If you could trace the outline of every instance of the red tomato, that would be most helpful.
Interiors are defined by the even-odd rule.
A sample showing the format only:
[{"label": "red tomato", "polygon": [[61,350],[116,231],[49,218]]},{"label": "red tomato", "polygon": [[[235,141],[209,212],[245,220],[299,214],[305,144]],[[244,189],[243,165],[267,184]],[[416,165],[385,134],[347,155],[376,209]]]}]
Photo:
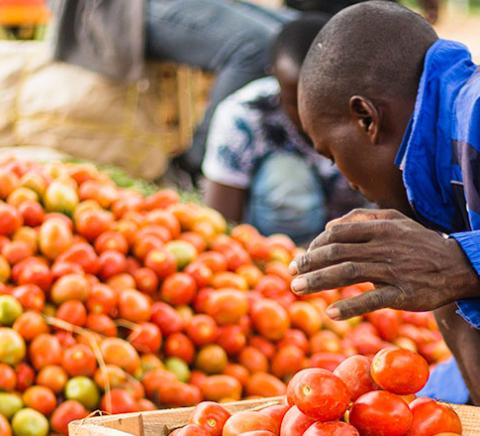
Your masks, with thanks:
[{"label": "red tomato", "polygon": [[101,234],[96,238],[95,243],[95,248],[96,252],[100,254],[108,250],[118,251],[123,254],[127,254],[129,248],[127,240],[121,233],[114,231],[108,231]]},{"label": "red tomato", "polygon": [[225,408],[218,404],[213,402],[202,402],[196,406],[190,418],[190,423],[196,424],[205,428],[210,436],[221,436],[224,425],[231,415]]},{"label": "red tomato", "polygon": [[220,272],[222,271],[226,271],[227,265],[225,257],[220,253],[212,251],[210,251],[203,253],[199,254],[197,260],[203,263],[214,273]]},{"label": "red tomato", "polygon": [[287,345],[291,345],[295,346],[300,349],[305,353],[309,353],[309,343],[307,338],[305,334],[301,330],[293,329],[289,329],[285,334],[284,338],[279,342],[278,346],[281,347]]},{"label": "red tomato", "polygon": [[333,372],[342,361],[345,360],[345,355],[338,353],[330,353],[322,352],[313,354],[310,358],[310,367],[322,368]]},{"label": "red tomato", "polygon": [[83,242],[72,245],[67,251],[66,251],[58,257],[57,261],[69,262],[73,263],[78,264],[82,267],[83,271],[88,274],[97,274],[99,267],[99,259],[92,246],[87,243]]},{"label": "red tomato", "polygon": [[159,327],[163,336],[170,336],[171,334],[178,333],[182,331],[184,327],[184,323],[182,318],[178,312],[168,304],[161,302],[155,302],[152,306],[152,312],[151,321]]},{"label": "red tomato", "polygon": [[281,426],[281,424],[285,415],[290,408],[291,407],[287,404],[282,404],[278,405],[270,406],[260,410],[259,413],[262,414],[266,415],[270,417],[276,422],[278,430],[280,430]]},{"label": "red tomato", "polygon": [[16,264],[23,260],[28,258],[34,254],[32,249],[29,244],[24,241],[12,241],[5,244],[2,250],[2,254],[11,266],[12,265]]},{"label": "red tomato", "polygon": [[264,337],[271,340],[278,340],[283,338],[290,326],[290,322],[287,311],[278,303],[272,300],[266,299],[261,299],[254,304],[251,311],[251,315],[254,327]]},{"label": "red tomato", "polygon": [[352,425],[342,422],[326,422],[328,423],[317,422],[308,428],[302,436],[360,436],[360,433]]},{"label": "red tomato", "polygon": [[0,390],[5,391],[10,391],[14,390],[17,381],[15,371],[8,365],[0,362]]},{"label": "red tomato", "polygon": [[393,342],[397,338],[399,334],[399,330],[401,323],[401,313],[393,309],[386,308],[372,312],[366,315],[366,319],[376,328],[379,334],[382,339],[389,342]]},{"label": "red tomato", "polygon": [[43,259],[37,258],[28,258],[15,265],[12,271],[12,278],[16,281],[18,285],[36,285],[43,290],[46,291],[50,288],[52,281],[52,276],[49,268],[47,264]]},{"label": "red tomato", "polygon": [[83,344],[76,344],[65,350],[62,360],[62,366],[70,376],[93,376],[97,368],[96,357],[90,348]]},{"label": "red tomato", "polygon": [[354,401],[362,395],[366,393],[377,389],[370,375],[370,360],[364,356],[356,355],[347,358],[336,367],[334,374],[342,380],[348,388]]},{"label": "red tomato", "polygon": [[68,426],[69,422],[87,417],[89,413],[82,404],[76,401],[68,400],[59,405],[57,409],[53,413],[51,419],[51,423],[52,429],[56,432],[66,435],[68,434]]},{"label": "red tomato", "polygon": [[428,364],[424,358],[418,354],[406,349],[387,348],[382,350],[376,354],[371,363],[371,375],[376,384],[382,388],[390,392],[402,395],[414,394],[424,387],[429,377],[429,368]]},{"label": "red tomato", "polygon": [[271,374],[258,372],[251,376],[248,382],[246,387],[246,391],[249,396],[256,397],[256,396],[263,397],[274,397],[284,395],[286,392],[286,386],[281,380]]},{"label": "red tomato", "polygon": [[0,235],[10,235],[20,228],[23,224],[23,220],[22,215],[18,212],[16,208],[8,204],[2,202],[0,205]]},{"label": "red tomato", "polygon": [[165,278],[170,276],[175,273],[177,268],[176,264],[176,260],[174,256],[169,252],[163,248],[159,247],[151,250],[146,256],[145,261],[145,266],[149,268],[155,272],[159,278]]},{"label": "red tomato", "polygon": [[32,367],[25,363],[19,363],[15,368],[16,378],[17,382],[16,383],[16,390],[23,392],[34,383],[35,373]]},{"label": "red tomato", "polygon": [[146,322],[136,326],[132,331],[128,337],[128,341],[141,353],[157,353],[161,347],[162,341],[162,336],[159,328],[157,325],[150,323]]},{"label": "red tomato", "polygon": [[136,284],[136,288],[140,291],[147,294],[152,295],[157,291],[159,283],[158,277],[152,269],[148,268],[137,268],[132,274]]},{"label": "red tomato", "polygon": [[108,250],[100,254],[99,261],[99,269],[98,274],[101,278],[105,280],[111,277],[125,272],[127,268],[127,264],[126,260],[125,255],[116,251]]},{"label": "red tomato", "polygon": [[297,406],[292,406],[286,413],[282,421],[280,431],[280,436],[302,436],[307,429],[315,422],[315,419],[311,418],[300,411]]},{"label": "red tomato", "polygon": [[165,348],[165,352],[167,356],[178,357],[188,363],[192,363],[195,353],[195,349],[193,344],[189,338],[185,335],[181,333],[173,333],[166,339]]},{"label": "red tomato", "polygon": [[223,429],[222,436],[237,436],[242,433],[259,430],[268,430],[277,435],[278,430],[276,422],[268,416],[252,411],[242,411],[244,412],[239,412],[233,415],[227,420]]},{"label": "red tomato", "polygon": [[60,261],[57,259],[52,266],[51,273],[54,281],[58,280],[59,278],[69,274],[82,274],[83,270],[80,265],[75,263],[69,262]]},{"label": "red tomato", "polygon": [[410,403],[410,408],[413,414],[413,420],[412,425],[407,435],[410,436],[433,436],[439,433],[448,432],[462,434],[462,425],[458,416],[452,408],[446,405],[438,403],[431,399],[423,398],[419,398]]},{"label": "red tomato", "polygon": [[185,273],[176,273],[165,279],[161,288],[161,297],[167,302],[173,305],[179,305],[188,304],[192,302],[196,294],[196,284],[193,278],[189,275]]},{"label": "red tomato", "polygon": [[229,325],[220,328],[219,331],[216,342],[230,355],[235,355],[242,351],[246,344],[246,337],[242,330],[241,326],[235,325]]},{"label": "red tomato", "polygon": [[52,390],[46,387],[42,386],[32,386],[25,391],[23,395],[23,400],[26,407],[32,408],[47,416],[56,408],[57,402],[55,395]]},{"label": "red tomato", "polygon": [[152,306],[148,297],[136,290],[132,289],[128,289],[121,292],[119,296],[118,303],[119,312],[121,317],[129,321],[136,322],[146,322],[150,320],[152,313]]},{"label": "red tomato", "polygon": [[60,342],[54,335],[42,334],[35,338],[30,345],[30,359],[33,365],[37,370],[49,365],[61,364],[63,351]]},{"label": "red tomato", "polygon": [[28,310],[32,310],[37,312],[41,312],[45,305],[45,295],[43,291],[37,286],[33,284],[25,284],[25,285],[17,287],[13,289],[12,294],[20,303],[24,309]]},{"label": "red tomato", "polygon": [[195,281],[198,288],[203,288],[210,285],[213,275],[212,271],[203,263],[199,261],[194,261],[185,268],[185,273],[189,274]]},{"label": "red tomato", "polygon": [[176,204],[180,201],[180,197],[176,191],[172,189],[162,189],[144,199],[144,207],[146,210],[161,209],[165,209],[174,204]]},{"label": "red tomato", "polygon": [[373,391],[363,395],[355,401],[349,415],[349,422],[358,429],[362,436],[396,436],[405,435],[409,430],[412,424],[412,413],[403,399],[392,393],[384,391]]},{"label": "red tomato", "polygon": [[114,388],[110,392],[105,394],[102,399],[100,405],[101,410],[111,414],[128,413],[137,411],[137,404],[134,398],[131,393],[126,390],[122,389]]},{"label": "red tomato", "polygon": [[242,317],[248,313],[248,298],[246,292],[233,289],[220,289],[210,294],[206,306],[207,313],[220,325],[234,324],[238,322]]},{"label": "red tomato", "polygon": [[94,314],[111,314],[116,307],[118,298],[116,292],[112,290],[109,286],[99,283],[100,284],[93,285],[88,295],[86,304],[89,311]]},{"label": "red tomato", "polygon": [[219,335],[219,331],[218,327],[215,322],[211,317],[207,315],[200,314],[192,317],[188,326],[187,327],[187,334],[197,346],[201,346],[215,342]]},{"label": "red tomato", "polygon": [[274,375],[280,378],[291,376],[303,368],[303,362],[306,354],[298,347],[293,345],[285,345],[281,347],[280,346],[271,363],[271,370]]},{"label": "red tomato", "polygon": [[90,330],[104,336],[111,337],[117,337],[117,327],[114,321],[108,316],[103,314],[98,314],[92,313],[88,315],[86,323],[86,327]]},{"label": "red tomato", "polygon": [[351,399],[350,393],[344,382],[327,370],[314,368],[315,369],[306,369],[299,372],[292,378],[288,385],[288,390],[287,394],[289,402],[295,404],[302,412],[311,417],[323,421],[329,421],[339,419],[345,412]]},{"label": "red tomato", "polygon": [[101,209],[89,209],[91,210],[86,210],[76,216],[75,223],[77,232],[88,240],[91,241],[95,240],[98,236],[107,231],[113,226],[113,215],[108,211]]},{"label": "red tomato", "polygon": [[59,306],[56,313],[56,317],[61,320],[65,321],[71,324],[81,327],[85,325],[87,320],[87,313],[84,305],[80,301],[72,300],[63,303]]},{"label": "red tomato", "polygon": [[256,348],[264,354],[268,359],[272,359],[274,355],[276,352],[276,348],[274,344],[266,339],[260,336],[252,336],[249,341],[249,345],[255,348]]}]

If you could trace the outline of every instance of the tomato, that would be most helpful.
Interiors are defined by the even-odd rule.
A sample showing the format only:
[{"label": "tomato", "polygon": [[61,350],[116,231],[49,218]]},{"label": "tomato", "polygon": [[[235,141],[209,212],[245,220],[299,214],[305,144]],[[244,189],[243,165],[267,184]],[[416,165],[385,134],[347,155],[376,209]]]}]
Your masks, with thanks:
[{"label": "tomato", "polygon": [[48,365],[52,365],[61,364],[63,351],[59,341],[55,336],[47,334],[41,334],[34,339],[31,344],[29,350],[30,359],[34,367],[38,370]]},{"label": "tomato", "polygon": [[[162,238],[155,235],[157,234],[147,234],[144,236],[139,236],[138,232],[135,237],[133,252],[137,259],[145,260],[151,252],[159,250],[164,250],[163,246],[164,244],[163,240],[169,238],[169,233]],[[154,256],[154,260],[149,262],[149,264],[144,264],[148,267],[155,270],[157,267],[161,272],[163,267],[164,268],[168,266],[170,268],[175,268],[173,272],[176,270],[176,262],[172,255],[174,261],[173,266],[169,263],[164,265],[164,258],[160,256],[157,260]],[[158,263],[158,267],[154,266]],[[169,232],[165,229],[164,229],[167,233]],[[168,274],[162,273],[166,276]]]},{"label": "tomato", "polygon": [[292,406],[286,413],[282,421],[280,431],[280,436],[302,436],[305,431],[315,422],[315,419],[311,418],[304,414],[299,410],[297,406]]},{"label": "tomato", "polygon": [[115,323],[111,318],[106,315],[102,314],[97,314],[93,313],[87,316],[86,324],[86,328],[94,332],[104,336],[111,337],[117,337],[117,327]]},{"label": "tomato", "polygon": [[158,352],[161,346],[162,342],[162,336],[159,327],[154,324],[145,322],[136,326],[132,331],[128,337],[128,341],[141,353],[154,353]]},{"label": "tomato", "polygon": [[288,346],[295,346],[301,350],[305,353],[309,353],[309,342],[305,334],[301,330],[295,329],[288,329],[285,334],[282,340],[278,344],[279,347]]},{"label": "tomato", "polygon": [[16,385],[16,375],[14,370],[8,365],[4,363],[0,363],[0,391],[13,391]]},{"label": "tomato", "polygon": [[228,325],[220,328],[218,336],[216,342],[230,355],[235,355],[239,353],[245,346],[247,341],[246,336],[239,325]]},{"label": "tomato", "polygon": [[223,374],[231,376],[235,378],[240,382],[242,386],[246,386],[250,376],[249,372],[246,368],[239,364],[231,363],[227,363],[226,367],[224,369]]},{"label": "tomato", "polygon": [[412,424],[412,413],[404,400],[392,393],[384,391],[374,391],[365,394],[358,398],[353,405],[349,415],[349,420],[351,424],[357,428],[362,436],[388,436],[405,435],[409,430]]},{"label": "tomato", "polygon": [[185,335],[181,333],[174,333],[167,337],[165,344],[165,352],[167,356],[177,357],[185,361],[189,364],[193,362],[194,357],[195,353],[195,349],[193,344],[191,340]]},{"label": "tomato", "polygon": [[261,335],[270,340],[278,340],[283,338],[290,326],[290,321],[286,310],[278,303],[272,300],[265,299],[261,299],[254,304],[251,311],[252,320],[255,328]]},{"label": "tomato", "polygon": [[14,435],[24,435],[47,436],[49,432],[49,423],[45,416],[36,410],[29,408],[24,408],[15,414],[12,420],[11,424]]},{"label": "tomato", "polygon": [[23,395],[23,399],[25,406],[29,407],[38,411],[47,416],[56,408],[57,402],[54,392],[48,388],[43,386],[32,386],[25,391]]},{"label": "tomato", "polygon": [[345,355],[338,353],[314,353],[310,358],[310,362],[309,366],[317,368],[322,368],[333,372],[336,368],[346,357]]},{"label": "tomato", "polygon": [[101,410],[111,414],[127,413],[134,412],[138,411],[137,404],[135,400],[131,394],[127,391],[122,389],[114,388],[110,392],[105,394],[102,398],[100,404]]},{"label": "tomato", "polygon": [[87,313],[84,305],[79,301],[71,300],[63,303],[59,306],[56,313],[56,317],[61,320],[65,321],[71,324],[81,327],[85,325],[87,320]]},{"label": "tomato", "polygon": [[3,257],[7,260],[10,265],[13,265],[33,255],[34,253],[31,247],[24,241],[12,241],[4,245],[2,252]]},{"label": "tomato", "polygon": [[382,339],[389,342],[393,342],[398,336],[401,323],[401,314],[397,310],[391,309],[386,308],[372,312],[366,315],[366,319],[376,328],[379,334]]},{"label": "tomato", "polygon": [[100,283],[93,286],[88,294],[86,303],[88,309],[90,313],[97,314],[111,314],[116,307],[118,298],[116,293],[108,286]]},{"label": "tomato", "polygon": [[69,379],[65,387],[65,391],[64,391],[66,399],[78,401],[86,407],[87,409],[92,410],[98,407],[99,401],[99,392],[97,387],[95,383],[89,377],[79,376]]},{"label": "tomato", "polygon": [[36,380],[37,385],[44,386],[50,389],[57,394],[63,391],[65,385],[68,379],[66,372],[62,367],[55,365],[49,365],[44,367],[39,371],[37,375]]},{"label": "tomato", "polygon": [[16,281],[18,285],[25,285],[29,284],[36,285],[40,288],[45,291],[49,289],[52,281],[52,276],[46,261],[40,258],[28,258],[16,264],[12,270],[12,277],[14,281]]},{"label": "tomato", "polygon": [[92,246],[87,243],[76,243],[58,257],[58,261],[69,262],[74,263],[80,265],[85,273],[90,274],[97,274],[99,267],[99,259]]},{"label": "tomato", "polygon": [[24,309],[33,311],[37,312],[41,312],[45,305],[45,295],[43,291],[37,286],[33,284],[26,284],[28,285],[19,286],[13,289],[12,294],[20,303]]},{"label": "tomato", "polygon": [[274,355],[276,352],[276,348],[274,344],[266,339],[260,336],[252,336],[249,340],[249,345],[255,348],[256,348],[264,354],[267,358],[268,359],[272,359]]},{"label": "tomato", "polygon": [[164,227],[168,229],[173,239],[179,238],[181,230],[180,224],[178,220],[175,215],[168,211],[157,209],[147,212],[146,218],[146,222],[151,225],[160,226]]},{"label": "tomato", "polygon": [[89,210],[86,210],[75,216],[75,225],[77,233],[83,236],[89,241],[93,241],[102,234],[110,230],[113,224],[113,215],[108,211],[101,209],[93,209]]},{"label": "tomato", "polygon": [[20,186],[20,180],[17,174],[4,168],[0,168],[0,198],[4,199],[7,198],[10,193]]},{"label": "tomato", "polygon": [[119,274],[114,275],[107,280],[106,284],[118,295],[125,290],[136,289],[135,284],[136,286],[133,276],[128,273],[124,272]]},{"label": "tomato", "polygon": [[12,234],[22,226],[23,222],[22,215],[18,212],[16,208],[8,204],[2,202],[0,205],[0,234],[8,236]]},{"label": "tomato", "polygon": [[200,370],[208,374],[217,374],[222,373],[225,368],[228,361],[227,355],[224,349],[217,345],[212,344],[205,346],[198,352],[195,363],[195,367]]},{"label": "tomato", "polygon": [[151,195],[145,198],[143,203],[146,210],[161,209],[165,209],[172,205],[179,203],[180,199],[179,195],[175,190],[171,189],[162,189]]},{"label": "tomato", "polygon": [[19,316],[13,325],[13,329],[17,331],[26,341],[30,341],[41,334],[49,333],[49,328],[44,318],[38,312],[32,311],[28,311]]},{"label": "tomato", "polygon": [[271,397],[284,395],[286,392],[286,386],[281,380],[276,377],[272,375],[267,373],[257,372],[251,376],[247,384],[246,389],[248,395],[250,396]]},{"label": "tomato", "polygon": [[226,421],[228,420],[231,415],[225,408],[218,404],[206,401],[197,405],[191,415],[189,421],[190,423],[199,425],[205,428],[210,436],[222,436],[222,431]]},{"label": "tomato", "polygon": [[200,262],[205,264],[213,273],[217,273],[222,271],[226,271],[227,265],[225,257],[220,253],[212,251],[208,251],[200,254],[197,259]]},{"label": "tomato", "polygon": [[107,250],[102,253],[99,258],[99,269],[98,274],[102,279],[106,280],[118,274],[124,273],[127,268],[127,264],[126,260],[125,255],[116,251],[111,250]]},{"label": "tomato", "polygon": [[316,368],[312,369],[306,369],[299,372],[292,378],[288,385],[288,390],[287,394],[289,403],[294,404],[304,413],[309,416],[318,420],[327,421],[338,419],[345,413],[351,399],[349,391],[344,382],[330,372],[323,369]]},{"label": "tomato", "polygon": [[89,413],[85,407],[80,403],[76,401],[71,400],[67,400],[59,405],[57,409],[53,413],[51,419],[51,423],[52,429],[56,432],[66,435],[68,434],[68,424],[74,420],[83,419],[87,417]]},{"label": "tomato", "polygon": [[168,336],[174,333],[178,333],[182,331],[184,327],[184,323],[179,313],[169,305],[165,303],[161,302],[155,302],[152,306],[152,310],[151,321],[159,327],[163,336]]},{"label": "tomato", "polygon": [[87,299],[91,286],[86,277],[82,274],[69,274],[62,277],[56,281],[51,290],[51,298],[54,303],[59,304],[68,301],[78,301],[82,302]]},{"label": "tomato", "polygon": [[227,268],[232,271],[236,270],[243,265],[248,264],[252,262],[250,257],[246,250],[241,247],[232,247],[231,249],[227,250],[222,253],[227,261]]},{"label": "tomato", "polygon": [[350,340],[352,344],[359,353],[363,355],[370,355],[376,353],[387,346],[390,346],[390,344],[383,342],[378,334],[374,326],[368,323],[362,322],[351,330],[347,332],[345,337]]},{"label": "tomato", "polygon": [[72,232],[62,219],[56,218],[52,218],[42,222],[44,223],[40,226],[39,237],[39,246],[41,253],[50,259],[55,259],[67,250],[73,244],[73,237]]},{"label": "tomato", "polygon": [[286,345],[279,348],[277,352],[273,358],[271,365],[272,374],[280,378],[290,376],[302,369],[305,356],[304,352],[297,347],[293,345]]},{"label": "tomato", "polygon": [[276,275],[266,275],[259,281],[255,288],[256,291],[262,294],[263,297],[268,298],[273,298],[286,292],[289,292],[288,283],[281,278]]},{"label": "tomato", "polygon": [[223,431],[223,436],[236,436],[250,431],[261,430],[268,430],[277,435],[278,430],[276,422],[268,416],[252,411],[242,411],[244,412],[239,412],[231,416],[226,422]]},{"label": "tomato", "polygon": [[336,367],[333,373],[342,380],[348,388],[351,394],[352,400],[355,400],[362,395],[366,393],[377,389],[377,388],[370,375],[370,360],[364,356],[356,355],[347,358]]},{"label": "tomato", "polygon": [[96,238],[94,246],[97,253],[100,254],[108,250],[117,251],[125,255],[127,254],[129,248],[127,239],[120,233],[115,231],[108,231],[101,234]]},{"label": "tomato", "polygon": [[224,399],[240,400],[242,391],[242,387],[240,383],[236,378],[226,375],[213,375],[206,378],[201,385],[200,388],[206,400],[213,401],[220,401]]},{"label": "tomato", "polygon": [[12,436],[12,430],[8,421],[3,415],[0,415],[0,436]]},{"label": "tomato", "polygon": [[22,392],[32,385],[35,377],[35,373],[31,366],[25,363],[19,363],[15,368],[17,382],[16,385],[16,390]]},{"label": "tomato", "polygon": [[320,352],[340,353],[342,351],[342,347],[340,338],[333,332],[328,330],[321,330],[311,337],[309,342],[310,344],[310,349],[312,354]]},{"label": "tomato", "polygon": [[269,363],[267,357],[260,351],[256,348],[248,346],[241,351],[239,355],[239,363],[249,370],[251,373],[262,372],[268,372],[269,367]]},{"label": "tomato", "polygon": [[227,289],[221,289],[223,290],[218,290],[210,294],[206,306],[207,314],[211,316],[219,325],[235,324],[245,315],[248,313],[248,297],[243,291]]},{"label": "tomato", "polygon": [[82,344],[77,344],[65,349],[62,360],[62,366],[70,376],[81,376],[79,375],[91,376],[95,373],[97,366],[95,355],[90,348]]},{"label": "tomato", "polygon": [[211,317],[207,315],[200,314],[192,317],[187,327],[187,333],[190,338],[194,343],[195,345],[200,346],[209,344],[215,342],[219,335],[219,331],[218,327],[215,322]]},{"label": "tomato", "polygon": [[326,422],[328,423],[317,422],[308,428],[303,435],[306,436],[360,436],[360,433],[352,425],[342,422]]},{"label": "tomato", "polygon": [[166,278],[162,285],[160,295],[165,301],[173,305],[190,304],[196,295],[196,284],[193,278],[189,275],[185,273],[176,273]]},{"label": "tomato", "polygon": [[462,425],[458,416],[452,408],[446,405],[438,403],[433,400],[424,398],[420,398],[410,403],[410,408],[413,414],[413,421],[407,436],[432,436],[444,432],[449,432],[462,434]]},{"label": "tomato", "polygon": [[212,271],[204,264],[198,261],[194,261],[186,267],[184,271],[191,276],[194,280],[198,288],[203,288],[210,285],[213,275]]},{"label": "tomato", "polygon": [[212,287],[216,289],[227,288],[237,289],[242,290],[248,290],[248,284],[246,280],[241,276],[229,271],[225,271],[214,274],[211,283]]},{"label": "tomato", "polygon": [[166,278],[170,276],[175,273],[177,268],[176,264],[176,260],[174,256],[162,247],[160,247],[151,250],[146,256],[145,261],[145,266],[149,268],[156,273],[159,278]]},{"label": "tomato", "polygon": [[152,313],[152,304],[147,296],[133,289],[126,289],[119,294],[118,305],[120,317],[133,322],[146,322],[150,320]]},{"label": "tomato", "polygon": [[159,283],[158,277],[152,269],[148,268],[139,268],[132,273],[133,277],[135,281],[136,288],[143,293],[150,295],[152,295],[157,291]]},{"label": "tomato", "polygon": [[429,375],[429,368],[428,364],[424,358],[418,354],[404,349],[390,348],[382,350],[376,354],[371,363],[371,375],[376,384],[382,388],[390,392],[403,395],[413,394],[419,391],[427,382]]},{"label": "tomato", "polygon": [[157,410],[157,406],[151,401],[147,399],[143,398],[137,401],[137,410],[141,412],[142,411],[153,411]]},{"label": "tomato", "polygon": [[137,352],[131,344],[119,338],[105,338],[100,345],[100,350],[104,359],[106,364],[116,365],[128,372],[128,373],[133,374],[140,367],[140,359]]},{"label": "tomato", "polygon": [[258,413],[268,416],[274,420],[277,425],[278,430],[276,434],[280,431],[282,421],[285,415],[290,408],[290,406],[286,404],[279,404],[277,405],[269,406],[258,411],[260,412]]}]

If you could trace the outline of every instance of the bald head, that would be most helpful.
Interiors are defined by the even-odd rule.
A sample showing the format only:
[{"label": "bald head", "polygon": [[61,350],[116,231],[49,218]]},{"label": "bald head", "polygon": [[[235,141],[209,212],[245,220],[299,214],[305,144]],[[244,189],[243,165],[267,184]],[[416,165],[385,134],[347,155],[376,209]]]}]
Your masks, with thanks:
[{"label": "bald head", "polygon": [[342,113],[348,110],[350,96],[361,95],[374,101],[383,98],[415,98],[426,52],[438,37],[432,27],[421,16],[398,4],[385,1],[368,1],[345,9],[333,17],[323,28],[312,45],[303,66],[300,82],[303,109],[317,113]]}]

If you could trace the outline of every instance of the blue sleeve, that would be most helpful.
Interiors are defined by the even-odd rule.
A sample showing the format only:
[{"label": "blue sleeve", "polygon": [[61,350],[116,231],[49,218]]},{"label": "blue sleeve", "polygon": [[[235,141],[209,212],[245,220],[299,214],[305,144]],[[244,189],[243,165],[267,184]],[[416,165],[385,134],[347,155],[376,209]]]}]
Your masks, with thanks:
[{"label": "blue sleeve", "polygon": [[455,360],[453,358],[445,362],[438,364],[433,370],[425,387],[419,392],[416,395],[435,399],[440,401],[457,404],[466,404],[469,398],[469,391],[465,383]]},{"label": "blue sleeve", "polygon": [[[456,233],[449,235],[456,240],[469,260],[476,273],[480,278],[480,230]],[[480,298],[475,298],[471,299],[457,300],[458,312],[469,324],[478,329],[480,329]]]}]

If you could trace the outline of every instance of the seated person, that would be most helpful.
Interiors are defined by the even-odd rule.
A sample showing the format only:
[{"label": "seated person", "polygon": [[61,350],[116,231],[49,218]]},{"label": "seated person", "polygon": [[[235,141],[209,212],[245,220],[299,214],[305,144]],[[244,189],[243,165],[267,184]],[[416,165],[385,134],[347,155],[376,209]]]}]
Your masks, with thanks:
[{"label": "seated person", "polygon": [[329,161],[316,153],[306,135],[302,132],[297,109],[297,85],[302,63],[314,38],[328,19],[319,14],[310,14],[286,25],[277,38],[272,49],[272,63],[274,76],[254,81],[232,95],[219,105],[213,118],[207,141],[207,153],[202,167],[206,180],[205,203],[224,214],[228,219],[236,222],[245,221],[254,225],[264,234],[285,233],[299,243],[308,241],[323,229],[326,220],[338,216],[363,203],[361,196],[353,192]]}]

